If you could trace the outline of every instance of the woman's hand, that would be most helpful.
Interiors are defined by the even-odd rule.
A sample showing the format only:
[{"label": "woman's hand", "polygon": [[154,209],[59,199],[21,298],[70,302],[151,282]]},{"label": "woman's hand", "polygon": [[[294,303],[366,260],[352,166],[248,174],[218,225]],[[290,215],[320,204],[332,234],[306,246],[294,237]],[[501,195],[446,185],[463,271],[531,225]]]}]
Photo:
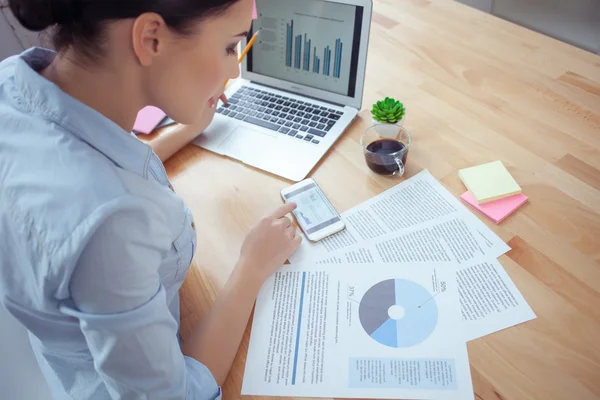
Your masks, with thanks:
[{"label": "woman's hand", "polygon": [[[151,141],[150,145],[163,163],[174,154],[193,140],[203,132],[213,120],[218,105],[218,101],[215,97],[211,102],[206,104],[204,109],[200,111],[202,113],[196,123],[189,125],[184,125],[178,124],[171,127],[165,127],[159,136]],[[222,100],[225,104],[228,102],[227,98],[223,93],[218,99]]]},{"label": "woman's hand", "polygon": [[208,367],[218,384],[222,385],[228,374],[247,326],[248,320],[254,306],[257,295],[266,278],[276,271],[297,248],[302,240],[286,215],[296,208],[296,204],[286,204],[258,223],[249,233],[242,247],[240,261],[219,296],[215,304],[196,329],[185,341],[182,349],[185,355],[192,357]]},{"label": "woman's hand", "polygon": [[239,266],[248,278],[252,279],[260,285],[279,268],[283,265],[290,255],[294,253],[302,241],[302,237],[298,235],[296,227],[292,225],[292,221],[285,216],[296,208],[296,204],[292,203],[287,203],[279,208],[269,216],[260,221],[248,234],[245,240],[241,250]]},{"label": "woman's hand", "polygon": [[210,124],[214,118],[216,111],[219,107],[219,100],[221,100],[224,104],[228,104],[228,100],[224,93],[218,97],[214,97],[204,104],[203,108],[198,112],[200,113],[198,119],[191,124],[185,125],[180,125],[182,131],[190,132],[193,134],[188,138],[190,142],[191,140],[203,133]]},{"label": "woman's hand", "polygon": [[228,104],[228,100],[224,93],[220,97],[211,99],[208,104],[208,107],[203,111],[203,115],[198,123],[195,127],[198,134],[201,134],[210,124],[214,118],[216,111],[218,107],[218,101],[221,100],[224,104]]},{"label": "woman's hand", "polygon": [[228,104],[228,100],[225,94],[221,94],[218,98],[213,98],[209,104],[209,108],[206,113],[207,113],[207,118],[208,120],[206,126],[207,126],[211,123],[216,111],[218,107],[218,101],[221,100],[224,104]]}]

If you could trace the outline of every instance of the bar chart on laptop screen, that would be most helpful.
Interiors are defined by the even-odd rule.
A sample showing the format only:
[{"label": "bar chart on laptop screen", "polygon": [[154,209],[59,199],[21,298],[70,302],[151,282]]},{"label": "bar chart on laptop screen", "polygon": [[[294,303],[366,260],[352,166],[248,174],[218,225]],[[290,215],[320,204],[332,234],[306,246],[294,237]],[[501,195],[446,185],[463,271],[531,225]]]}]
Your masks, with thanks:
[{"label": "bar chart on laptop screen", "polygon": [[253,51],[253,72],[341,94],[347,95],[350,73],[356,14],[356,6],[316,0],[301,1],[283,0],[257,0],[258,13],[257,28],[261,30],[258,45],[255,44]]},{"label": "bar chart on laptop screen", "polygon": [[[291,20],[286,27],[286,44],[285,48],[286,60],[286,67],[299,69],[339,79],[341,74],[342,67],[341,63],[343,51],[343,43],[341,38],[336,38],[334,47],[327,45],[322,52],[316,46],[312,46],[313,39],[305,34],[294,35],[294,20]],[[334,52],[334,57],[332,61],[332,48]]]}]

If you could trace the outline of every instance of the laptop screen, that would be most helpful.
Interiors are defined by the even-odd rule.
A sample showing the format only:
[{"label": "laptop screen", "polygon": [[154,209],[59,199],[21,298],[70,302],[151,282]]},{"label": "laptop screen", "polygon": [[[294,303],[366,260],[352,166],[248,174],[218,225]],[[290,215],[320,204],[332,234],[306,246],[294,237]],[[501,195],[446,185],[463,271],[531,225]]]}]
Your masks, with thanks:
[{"label": "laptop screen", "polygon": [[261,30],[259,37],[247,57],[247,67],[250,72],[355,98],[359,52],[364,7],[319,0],[256,0],[259,14],[253,25],[253,31]]}]

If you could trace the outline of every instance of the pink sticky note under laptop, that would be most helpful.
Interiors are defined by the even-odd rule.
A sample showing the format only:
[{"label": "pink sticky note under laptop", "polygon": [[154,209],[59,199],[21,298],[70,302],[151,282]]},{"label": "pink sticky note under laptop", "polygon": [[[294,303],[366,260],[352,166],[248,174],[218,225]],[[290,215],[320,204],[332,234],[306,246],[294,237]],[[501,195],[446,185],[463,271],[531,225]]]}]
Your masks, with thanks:
[{"label": "pink sticky note under laptop", "polygon": [[152,106],[148,106],[139,111],[133,129],[134,132],[148,134],[154,130],[159,123],[165,118],[166,114],[161,110]]},{"label": "pink sticky note under laptop", "polygon": [[527,196],[523,194],[519,194],[482,204],[478,204],[469,190],[461,196],[461,199],[498,224],[529,200]]},{"label": "pink sticky note under laptop", "polygon": [[253,10],[253,19],[257,19],[258,17],[257,13],[256,0],[254,1]]}]

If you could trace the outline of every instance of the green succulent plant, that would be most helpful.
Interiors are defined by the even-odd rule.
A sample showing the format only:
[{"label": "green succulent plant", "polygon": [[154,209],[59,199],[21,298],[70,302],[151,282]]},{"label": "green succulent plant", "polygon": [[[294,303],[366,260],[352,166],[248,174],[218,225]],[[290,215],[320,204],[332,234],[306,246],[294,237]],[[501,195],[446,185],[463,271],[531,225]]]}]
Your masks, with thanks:
[{"label": "green succulent plant", "polygon": [[374,119],[379,122],[386,123],[395,123],[401,120],[404,116],[406,111],[403,103],[392,98],[387,97],[383,100],[379,101],[373,105],[371,112]]}]

